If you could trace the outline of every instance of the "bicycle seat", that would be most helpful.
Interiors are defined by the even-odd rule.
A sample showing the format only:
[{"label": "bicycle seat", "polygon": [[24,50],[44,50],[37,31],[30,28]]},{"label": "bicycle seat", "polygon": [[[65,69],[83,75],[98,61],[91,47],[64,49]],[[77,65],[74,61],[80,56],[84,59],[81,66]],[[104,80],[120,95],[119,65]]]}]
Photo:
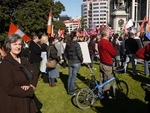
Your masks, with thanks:
[{"label": "bicycle seat", "polygon": [[142,82],[144,83],[141,83],[141,88],[142,86],[143,90],[148,91],[150,91],[150,84],[146,83]]}]

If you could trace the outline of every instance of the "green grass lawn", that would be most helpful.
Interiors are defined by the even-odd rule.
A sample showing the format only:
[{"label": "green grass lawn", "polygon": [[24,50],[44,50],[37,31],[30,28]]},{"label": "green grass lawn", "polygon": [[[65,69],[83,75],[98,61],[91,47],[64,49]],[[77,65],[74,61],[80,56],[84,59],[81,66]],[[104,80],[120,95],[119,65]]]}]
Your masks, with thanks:
[{"label": "green grass lawn", "polygon": [[[68,69],[69,68],[60,68],[60,78],[57,78],[56,87],[51,88],[48,84],[44,83],[43,82],[42,78],[39,78],[36,94],[39,99],[43,104],[42,110],[41,108],[42,113],[146,113],[147,107],[147,102],[144,101],[144,98],[145,94],[140,85],[142,81],[143,82],[147,82],[150,83],[150,78],[144,76],[144,68],[142,64],[138,64],[137,67],[138,72],[139,70],[140,75],[136,76],[132,76],[131,72],[133,71],[129,70],[129,72],[125,74],[117,74],[118,78],[124,80],[128,84],[129,90],[128,99],[124,100],[101,100],[96,100],[94,104],[91,108],[86,110],[82,110],[77,107],[76,108],[75,98],[67,94],[66,87],[67,87]],[[90,70],[87,67],[83,66],[80,69],[79,74],[77,80],[77,82],[81,82],[81,84],[78,85],[81,87],[86,87],[81,81],[85,78],[84,77],[90,74]],[[96,69],[98,70],[94,70],[94,74],[95,74],[97,80],[99,80],[99,63],[97,62],[95,62],[94,67],[98,68]],[[130,63],[129,68],[130,70],[131,65]]]}]

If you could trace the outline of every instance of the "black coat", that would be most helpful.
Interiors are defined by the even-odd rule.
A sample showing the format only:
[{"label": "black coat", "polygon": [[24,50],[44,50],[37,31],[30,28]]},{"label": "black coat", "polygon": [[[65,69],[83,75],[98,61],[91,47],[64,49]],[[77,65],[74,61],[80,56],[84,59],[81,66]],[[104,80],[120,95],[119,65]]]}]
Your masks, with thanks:
[{"label": "black coat", "polygon": [[128,38],[125,42],[126,55],[127,54],[135,54],[137,51],[139,47],[138,48],[138,44],[136,40],[132,38]]},{"label": "black coat", "polygon": [[47,49],[47,53],[48,57],[47,58],[51,60],[56,59],[54,60],[59,61],[59,56],[57,56],[57,52],[58,52],[55,46],[51,44],[50,44]]},{"label": "black coat", "polygon": [[30,62],[33,63],[31,62],[35,63],[38,63],[42,60],[41,55],[41,47],[33,41],[31,41],[29,45],[30,57]]},{"label": "black coat", "polygon": [[80,45],[75,41],[73,41],[70,48],[66,47],[65,52],[66,58],[67,58],[69,63],[73,64],[74,63],[82,63],[83,61],[83,57]]}]

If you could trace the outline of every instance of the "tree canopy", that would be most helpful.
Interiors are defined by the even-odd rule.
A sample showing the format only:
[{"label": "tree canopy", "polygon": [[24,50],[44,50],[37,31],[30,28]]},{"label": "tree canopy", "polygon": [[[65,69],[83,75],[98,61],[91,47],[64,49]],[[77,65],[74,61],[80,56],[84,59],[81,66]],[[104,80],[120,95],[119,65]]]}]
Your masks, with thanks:
[{"label": "tree canopy", "polygon": [[[60,22],[57,20],[59,17],[62,11],[65,11],[65,7],[64,6],[60,1],[54,2],[52,1],[54,0],[4,0],[0,2],[0,40],[4,39],[7,35],[9,28],[10,23],[12,22],[16,24],[23,32],[30,36],[35,35],[35,34],[40,36],[44,33],[46,33],[48,19],[48,15],[51,9],[52,9],[52,13],[53,19],[52,23],[54,26],[54,28],[55,34],[58,29],[62,29],[67,30],[65,25],[63,24],[65,23]],[[59,22],[59,27],[58,25]]]}]

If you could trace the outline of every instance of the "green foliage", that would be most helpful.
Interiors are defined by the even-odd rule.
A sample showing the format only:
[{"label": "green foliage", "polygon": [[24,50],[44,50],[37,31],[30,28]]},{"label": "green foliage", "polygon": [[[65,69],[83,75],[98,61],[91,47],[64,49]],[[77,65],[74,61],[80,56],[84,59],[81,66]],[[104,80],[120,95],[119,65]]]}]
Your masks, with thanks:
[{"label": "green foliage", "polygon": [[53,22],[54,26],[54,30],[55,34],[57,34],[59,29],[62,30],[62,29],[65,30],[66,33],[68,30],[63,22],[59,21],[58,22],[57,20]]},{"label": "green foliage", "polygon": [[[47,32],[47,26],[48,16],[50,11],[52,8],[52,12],[53,18],[58,18],[62,11],[65,11],[65,8],[61,2],[57,1],[58,2],[53,2],[53,0],[3,0],[0,4],[0,26],[0,39],[2,39],[2,37],[7,36],[8,29],[11,22],[15,23],[20,29],[28,35],[39,35],[39,36]],[[55,23],[55,20],[52,21]],[[55,31],[58,29],[54,30]],[[55,24],[54,25],[55,27]]]}]

